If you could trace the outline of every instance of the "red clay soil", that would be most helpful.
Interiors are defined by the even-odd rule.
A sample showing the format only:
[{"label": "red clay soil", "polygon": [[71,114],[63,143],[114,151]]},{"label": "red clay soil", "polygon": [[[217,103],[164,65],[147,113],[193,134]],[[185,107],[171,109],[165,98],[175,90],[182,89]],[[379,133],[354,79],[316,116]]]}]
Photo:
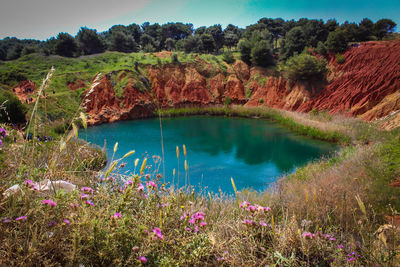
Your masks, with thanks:
[{"label": "red clay soil", "polygon": [[80,80],[75,81],[77,82],[72,82],[68,84],[68,86],[72,91],[76,91],[78,89],[82,88],[86,88],[87,86],[87,85],[84,81]]},{"label": "red clay soil", "polygon": [[[313,108],[324,110],[329,110],[333,113],[347,113],[351,115],[360,115],[371,109],[383,100],[386,96],[391,94],[400,89],[400,40],[388,42],[369,42],[363,43],[358,47],[352,47],[344,54],[345,58],[345,63],[341,65],[337,64],[334,60],[331,61],[337,72],[343,73],[317,95],[313,96],[311,100],[300,106],[297,111],[309,111]],[[370,120],[377,117],[373,113],[366,119]],[[379,116],[384,116],[388,114],[379,114]]]},{"label": "red clay soil", "polygon": [[[331,70],[328,79],[329,83],[313,82],[289,82],[283,78],[274,76],[266,69],[250,67],[241,61],[237,61],[232,65],[226,65],[226,70],[214,66],[198,57],[195,64],[167,64],[161,68],[157,66],[150,66],[145,69],[151,88],[144,89],[135,88],[136,81],[132,78],[125,88],[121,98],[117,98],[108,75],[104,76],[99,83],[84,99],[86,109],[89,115],[89,124],[95,124],[151,116],[157,107],[213,106],[222,104],[228,96],[234,104],[243,104],[247,106],[265,106],[305,112],[315,109],[356,116],[360,115],[365,121],[383,117],[400,109],[400,40],[384,42],[369,42],[363,43],[358,47],[352,47],[344,54],[345,63],[340,65],[336,63],[335,57],[331,55],[329,66]],[[21,101],[25,101],[27,96],[26,89],[31,87],[34,91],[35,85],[30,81],[23,81],[14,90]],[[73,90],[87,86],[82,80],[67,85]],[[252,92],[251,99],[246,99],[246,88]],[[265,83],[262,87],[258,81],[262,77]],[[159,56],[168,56],[168,51]]]},{"label": "red clay soil", "polygon": [[33,97],[34,96],[33,92],[35,91],[36,86],[33,82],[29,80],[24,80],[26,81],[22,81],[17,85],[18,86],[12,89],[12,90],[14,93],[22,103],[26,103],[26,100],[32,97],[33,100],[32,102],[36,101],[35,100]]}]

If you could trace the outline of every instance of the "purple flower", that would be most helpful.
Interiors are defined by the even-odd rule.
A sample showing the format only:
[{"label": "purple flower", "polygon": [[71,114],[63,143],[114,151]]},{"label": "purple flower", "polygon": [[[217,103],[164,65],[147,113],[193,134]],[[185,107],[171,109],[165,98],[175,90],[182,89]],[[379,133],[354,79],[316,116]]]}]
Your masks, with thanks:
[{"label": "purple flower", "polygon": [[52,221],[48,223],[48,226],[53,226],[57,225],[57,223],[53,221]]},{"label": "purple flower", "polygon": [[202,227],[207,225],[207,223],[203,221],[199,223],[199,226]]},{"label": "purple flower", "polygon": [[0,128],[0,137],[5,138],[6,136],[6,130],[2,128]]},{"label": "purple flower", "polygon": [[258,210],[256,206],[253,206],[251,205],[247,207],[247,211],[254,212]]},{"label": "purple flower", "polygon": [[246,219],[242,221],[243,224],[248,225],[252,225],[255,223],[253,221]]},{"label": "purple flower", "polygon": [[81,195],[81,199],[84,200],[85,199],[89,199],[90,198],[89,195],[82,193]]},{"label": "purple flower", "polygon": [[111,217],[114,219],[117,219],[122,217],[121,213],[113,213],[115,214]]},{"label": "purple flower", "polygon": [[186,219],[188,216],[189,215],[185,212],[180,218],[181,221]]},{"label": "purple flower", "polygon": [[245,208],[249,206],[251,204],[249,202],[245,201],[241,203],[239,207],[241,208]]},{"label": "purple flower", "polygon": [[262,220],[259,224],[262,226],[264,226],[264,227],[268,225],[264,222]]},{"label": "purple flower", "polygon": [[307,239],[311,239],[315,238],[315,235],[309,232],[304,232],[302,235],[303,238]]},{"label": "purple flower", "polygon": [[64,219],[63,221],[66,225],[70,225],[70,221],[68,219]]},{"label": "purple flower", "polygon": [[162,233],[160,228],[156,227],[151,231],[153,231],[155,235],[155,239],[160,238],[158,239],[163,239],[164,237]]},{"label": "purple flower", "polygon": [[148,261],[146,257],[142,256],[138,256],[140,257],[138,258],[141,263],[144,264],[148,262],[146,261]]},{"label": "purple flower", "polygon": [[88,187],[82,187],[81,190],[83,192],[90,193],[88,194],[93,194],[94,190],[92,188]]},{"label": "purple flower", "polygon": [[19,217],[18,217],[14,220],[18,221],[21,220],[25,220],[28,218],[25,216],[21,216]]},{"label": "purple flower", "polygon": [[86,204],[93,206],[94,206],[94,203],[88,200],[87,199]]},{"label": "purple flower", "polygon": [[25,185],[30,187],[34,185],[33,181],[29,179],[28,179],[26,180],[25,181]]},{"label": "purple flower", "polygon": [[332,237],[328,239],[330,240],[328,241],[336,241],[336,238]]},{"label": "purple flower", "polygon": [[132,185],[134,182],[132,180],[128,180],[125,182],[125,186]]},{"label": "purple flower", "polygon": [[147,186],[153,189],[157,188],[157,185],[152,181],[148,181],[150,182],[146,182],[146,186]]},{"label": "purple flower", "polygon": [[43,204],[47,204],[51,206],[52,207],[54,207],[58,204],[54,201],[50,200],[42,200],[41,203]]},{"label": "purple flower", "polygon": [[347,262],[351,262],[355,261],[355,258],[351,257],[349,258],[347,258]]},{"label": "purple flower", "polygon": [[4,223],[8,223],[11,222],[11,219],[9,218],[5,218],[1,221]]},{"label": "purple flower", "polygon": [[189,232],[192,230],[188,227],[186,227],[185,230]]},{"label": "purple flower", "polygon": [[143,191],[144,189],[144,188],[143,184],[139,183],[137,189],[137,191]]},{"label": "purple flower", "polygon": [[338,249],[343,249],[345,247],[342,245],[338,245]]}]

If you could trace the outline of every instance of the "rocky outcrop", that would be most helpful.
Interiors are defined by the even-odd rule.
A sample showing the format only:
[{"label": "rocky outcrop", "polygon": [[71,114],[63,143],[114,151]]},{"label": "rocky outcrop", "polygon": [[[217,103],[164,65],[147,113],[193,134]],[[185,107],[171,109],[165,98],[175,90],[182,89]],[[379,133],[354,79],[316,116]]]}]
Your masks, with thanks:
[{"label": "rocky outcrop", "polygon": [[[33,97],[33,92],[34,92],[36,87],[35,83],[29,80],[25,80],[18,83],[17,87],[16,87],[12,89],[13,93],[17,96],[20,101],[24,103],[33,102],[36,100]],[[29,100],[32,98],[32,101]]]}]

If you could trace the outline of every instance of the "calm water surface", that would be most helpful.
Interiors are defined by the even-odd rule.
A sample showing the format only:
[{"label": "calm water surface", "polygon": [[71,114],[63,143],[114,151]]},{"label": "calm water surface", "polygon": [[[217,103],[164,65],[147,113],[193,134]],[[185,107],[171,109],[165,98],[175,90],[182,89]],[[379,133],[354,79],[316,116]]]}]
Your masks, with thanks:
[{"label": "calm water surface", "polygon": [[[187,158],[189,165],[189,178],[192,185],[216,192],[220,189],[224,192],[230,194],[234,192],[229,178],[233,177],[238,189],[251,188],[258,191],[265,189],[280,176],[294,171],[296,167],[304,165],[309,161],[329,154],[338,148],[332,144],[303,137],[293,133],[275,123],[256,119],[216,117],[183,117],[162,119],[165,155],[165,165],[166,181],[173,183],[173,169],[176,168],[175,184],[177,184],[177,174],[178,166],[176,154],[176,146],[180,146],[180,187],[185,185],[184,157],[181,145],[185,144],[187,149]],[[107,157],[111,159],[115,142],[120,143],[114,158],[120,158],[126,153],[133,149],[137,152],[125,160],[127,164],[123,171],[133,171],[135,158],[148,157],[148,164],[155,166],[151,155],[162,155],[159,119],[149,119],[145,120],[129,121],[102,125],[88,128],[87,133],[87,140],[102,147],[106,141]],[[80,136],[84,139],[85,133],[80,131]],[[162,173],[162,164],[159,171]]]}]

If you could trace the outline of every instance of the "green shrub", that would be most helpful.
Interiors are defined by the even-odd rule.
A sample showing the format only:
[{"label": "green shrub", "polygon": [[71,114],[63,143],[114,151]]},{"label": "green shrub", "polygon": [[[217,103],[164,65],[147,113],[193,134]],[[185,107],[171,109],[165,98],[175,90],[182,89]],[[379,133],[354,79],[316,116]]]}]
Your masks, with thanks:
[{"label": "green shrub", "polygon": [[225,97],[224,100],[224,105],[227,107],[231,105],[232,101],[230,97]]},{"label": "green shrub", "polygon": [[3,90],[0,89],[0,122],[4,123],[7,122],[16,123],[20,123],[25,121],[26,107],[22,105],[22,104],[16,96],[15,96],[10,92]]},{"label": "green shrub", "polygon": [[267,41],[263,40],[258,42],[257,42],[253,48],[251,50],[251,63],[256,66],[266,67],[270,66],[274,64],[274,62],[270,45]]},{"label": "green shrub", "polygon": [[224,61],[228,64],[233,64],[235,61],[235,59],[231,51],[229,50],[225,50],[222,57],[223,58],[223,62]]},{"label": "green shrub", "polygon": [[319,41],[316,48],[313,50],[317,53],[321,55],[325,55],[327,52],[327,50],[325,44],[323,42]]},{"label": "green shrub", "polygon": [[345,62],[345,58],[344,55],[340,54],[337,54],[335,55],[336,61],[338,64],[343,64]]},{"label": "green shrub", "polygon": [[313,56],[305,54],[299,54],[301,55],[296,55],[288,59],[286,63],[283,67],[283,69],[290,80],[301,80],[320,79],[324,78],[327,71],[326,64],[326,60]]},{"label": "green shrub", "polygon": [[174,54],[171,55],[171,60],[173,64],[178,64],[179,63],[178,56],[178,55],[174,53]]}]

